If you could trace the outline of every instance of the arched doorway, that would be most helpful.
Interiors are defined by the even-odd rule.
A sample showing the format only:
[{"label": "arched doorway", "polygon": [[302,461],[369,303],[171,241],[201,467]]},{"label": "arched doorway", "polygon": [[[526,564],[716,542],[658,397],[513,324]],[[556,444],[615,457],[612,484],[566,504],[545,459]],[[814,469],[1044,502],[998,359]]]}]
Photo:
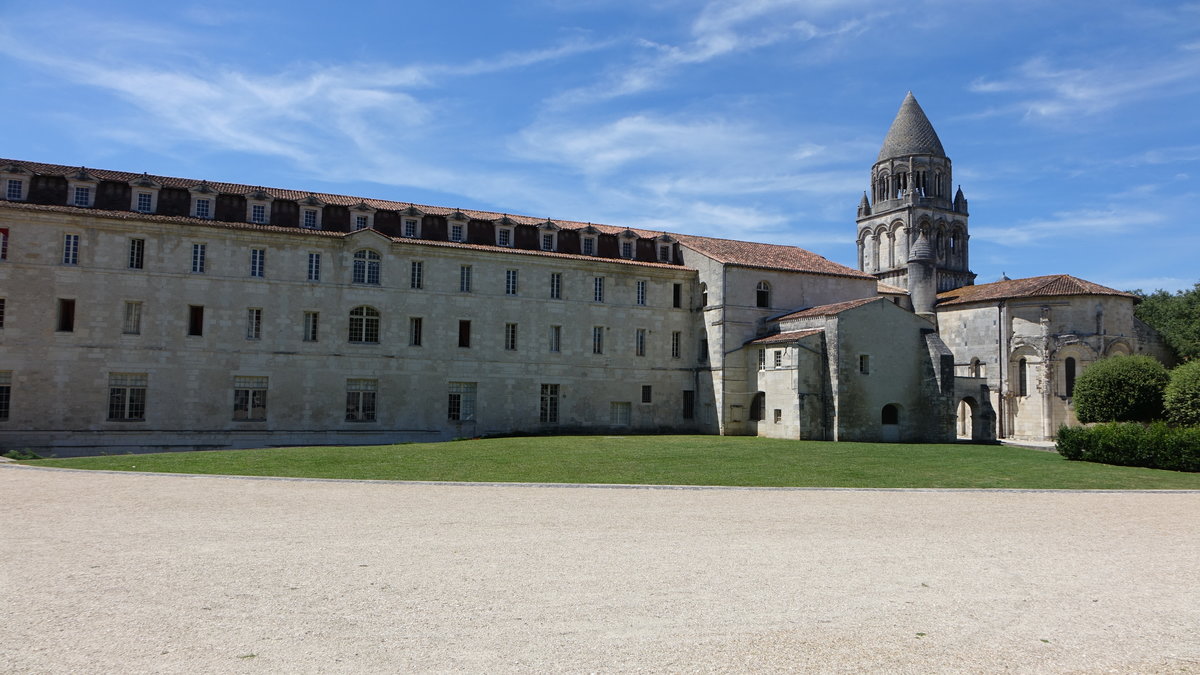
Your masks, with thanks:
[{"label": "arched doorway", "polygon": [[881,410],[881,430],[880,437],[882,442],[898,442],[900,439],[900,410],[898,406],[894,404],[886,404]]}]

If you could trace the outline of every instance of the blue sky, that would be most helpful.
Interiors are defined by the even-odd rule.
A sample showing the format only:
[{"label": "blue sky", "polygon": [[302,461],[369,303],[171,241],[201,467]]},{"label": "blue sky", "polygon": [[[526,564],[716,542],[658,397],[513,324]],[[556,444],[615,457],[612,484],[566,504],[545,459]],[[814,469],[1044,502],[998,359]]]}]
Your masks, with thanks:
[{"label": "blue sky", "polygon": [[970,204],[971,262],[979,281],[1066,272],[1119,289],[1189,288],[1200,276],[1200,2],[1004,1],[912,0],[904,3],[845,0],[690,2],[667,0],[510,0],[506,2],[292,2],[37,3],[0,1],[0,98],[4,104],[0,157],[334,193],[797,245],[854,266],[855,209],[884,136],[907,90],[913,90],[939,134]]}]

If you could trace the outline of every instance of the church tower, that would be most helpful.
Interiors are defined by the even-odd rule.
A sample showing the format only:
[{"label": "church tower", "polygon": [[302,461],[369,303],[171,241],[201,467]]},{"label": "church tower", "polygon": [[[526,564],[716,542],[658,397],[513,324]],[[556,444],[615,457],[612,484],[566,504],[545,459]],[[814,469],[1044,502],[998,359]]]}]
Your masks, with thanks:
[{"label": "church tower", "polygon": [[[937,293],[973,284],[975,274],[970,271],[968,254],[967,201],[960,187],[951,199],[952,173],[951,164],[933,127],[910,91],[906,96],[888,132],[871,174],[871,190],[863,195],[858,207],[857,224],[858,269],[875,275],[883,283],[908,289],[918,313],[931,313],[932,307],[916,308],[917,296],[932,298]],[[932,281],[934,288],[913,288],[919,281],[910,277],[910,257],[924,269],[932,264],[932,274],[921,274],[925,286]]]}]

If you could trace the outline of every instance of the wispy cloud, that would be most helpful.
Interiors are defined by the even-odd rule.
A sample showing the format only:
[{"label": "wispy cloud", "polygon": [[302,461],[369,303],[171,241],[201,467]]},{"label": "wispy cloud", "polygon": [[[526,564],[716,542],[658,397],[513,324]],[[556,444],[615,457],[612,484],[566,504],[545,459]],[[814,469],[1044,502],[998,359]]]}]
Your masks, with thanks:
[{"label": "wispy cloud", "polygon": [[1137,208],[1123,207],[1112,207],[1105,209],[1085,209],[1074,211],[1055,212],[1050,218],[1026,221],[1013,226],[981,226],[973,228],[972,237],[1007,246],[1025,246],[1047,239],[1131,232],[1139,228],[1164,222],[1168,217],[1164,213]]},{"label": "wispy cloud", "polygon": [[1100,114],[1115,108],[1141,104],[1148,100],[1160,99],[1200,90],[1200,55],[1193,50],[1172,51],[1167,49],[1153,57],[1141,58],[1128,55],[1113,55],[1109,58],[1098,55],[1085,66],[1073,66],[1056,63],[1051,57],[1039,56],[1026,60],[1009,76],[998,78],[979,77],[971,83],[968,90],[982,94],[1009,95],[1012,101],[987,110],[983,115],[1018,114],[1032,120],[1063,121]]}]

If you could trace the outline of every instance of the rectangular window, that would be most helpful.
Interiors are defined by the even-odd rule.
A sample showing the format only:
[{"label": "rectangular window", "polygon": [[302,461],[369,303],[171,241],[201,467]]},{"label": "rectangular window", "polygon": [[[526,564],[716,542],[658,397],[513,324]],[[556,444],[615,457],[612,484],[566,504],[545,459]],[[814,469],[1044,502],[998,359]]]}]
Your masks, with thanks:
[{"label": "rectangular window", "polygon": [[505,271],[505,295],[518,295],[518,270],[510,269]]},{"label": "rectangular window", "polygon": [[0,329],[4,329],[5,308],[6,302],[6,298],[0,298]]},{"label": "rectangular window", "polygon": [[866,375],[870,373],[870,355],[860,355],[859,360],[859,367],[860,373]]},{"label": "rectangular window", "polygon": [[249,340],[257,340],[261,339],[262,323],[262,308],[248,308],[247,313],[246,338]]},{"label": "rectangular window", "polygon": [[603,354],[604,342],[604,332],[605,330],[603,326],[594,326],[592,333],[592,354]]},{"label": "rectangular window", "polygon": [[57,326],[56,330],[59,332],[73,332],[75,320],[75,299],[63,299],[59,298],[57,305]]},{"label": "rectangular window", "polygon": [[698,356],[698,362],[703,363],[708,361],[708,348],[709,342],[707,338],[702,338],[700,341]]},{"label": "rectangular window", "polygon": [[555,237],[553,234],[545,233],[541,237],[542,250],[547,251],[554,251]]},{"label": "rectangular window", "polygon": [[557,353],[561,352],[561,343],[562,325],[550,325],[549,340],[549,351],[553,353]]},{"label": "rectangular window", "polygon": [[594,237],[584,237],[582,241],[582,255],[592,256],[595,255],[596,241]]},{"label": "rectangular window", "polygon": [[317,342],[319,335],[319,312],[315,311],[304,311],[303,337],[303,341],[310,342]]},{"label": "rectangular window", "polygon": [[195,217],[205,219],[211,218],[211,200],[207,199],[197,199],[195,202]]},{"label": "rectangular window", "polygon": [[605,277],[594,277],[594,301],[600,303],[604,302],[604,285]]},{"label": "rectangular window", "polygon": [[7,260],[9,230],[6,228],[0,228],[0,260]]},{"label": "rectangular window", "polygon": [[469,421],[474,419],[475,412],[476,382],[448,382],[448,419],[452,421]]},{"label": "rectangular window", "polygon": [[204,314],[204,306],[189,305],[188,322],[188,336],[203,336]]},{"label": "rectangular window", "polygon": [[687,420],[694,419],[695,413],[695,390],[683,390],[682,395],[682,418]]},{"label": "rectangular window", "polygon": [[504,349],[508,351],[513,351],[517,350],[518,323],[506,323],[505,326]]},{"label": "rectangular window", "polygon": [[680,308],[682,305],[682,284],[678,283],[674,283],[672,289],[672,304],[673,308]]},{"label": "rectangular window", "polygon": [[471,292],[472,288],[472,267],[468,265],[462,265],[460,268],[460,292],[467,293]]},{"label": "rectangular window", "polygon": [[671,245],[659,245],[659,262],[670,262],[671,258]]},{"label": "rectangular window", "polygon": [[144,264],[145,240],[140,238],[130,239],[128,266],[131,269],[144,269]]},{"label": "rectangular window", "polygon": [[314,209],[304,209],[303,212],[302,223],[302,227],[308,229],[316,229],[318,226],[317,211]]},{"label": "rectangular window", "polygon": [[508,228],[501,228],[497,230],[497,245],[504,247],[511,247],[512,243],[512,231]]},{"label": "rectangular window", "polygon": [[410,284],[410,288],[415,289],[423,289],[423,262],[419,261],[413,261],[411,265]]},{"label": "rectangular window", "polygon": [[671,338],[671,357],[677,359],[681,357],[681,331],[673,331]]},{"label": "rectangular window", "polygon": [[377,379],[346,379],[346,421],[359,422],[371,422],[376,420],[376,409]]},{"label": "rectangular window", "polygon": [[423,321],[422,317],[410,317],[409,326],[409,346],[422,346],[422,341]]},{"label": "rectangular window", "polygon": [[321,273],[321,253],[308,253],[307,278],[308,281],[319,281]]},{"label": "rectangular window", "polygon": [[234,381],[234,397],[233,420],[238,421],[266,420],[268,377],[253,377],[235,376]]},{"label": "rectangular window", "polygon": [[206,267],[206,244],[200,243],[193,243],[192,252],[191,273],[205,273]]},{"label": "rectangular window", "polygon": [[559,420],[559,384],[541,384],[540,411],[539,419],[541,423],[557,423]]},{"label": "rectangular window", "polygon": [[23,192],[24,181],[17,179],[9,179],[7,182],[6,197],[8,200],[19,201],[24,199]]},{"label": "rectangular window", "polygon": [[0,420],[5,420],[9,419],[10,413],[11,391],[12,371],[0,371]]},{"label": "rectangular window", "polygon": [[80,207],[89,207],[91,204],[91,187],[75,187],[73,195],[74,196],[73,205]]},{"label": "rectangular window", "polygon": [[115,421],[141,421],[145,419],[146,396],[147,386],[147,375],[135,373],[110,373],[109,382],[109,388],[108,419]]},{"label": "rectangular window", "polygon": [[646,354],[646,329],[642,328],[638,328],[635,332],[635,355],[643,358]]},{"label": "rectangular window", "polygon": [[415,238],[419,235],[418,228],[418,221],[415,219],[404,219],[403,236],[407,238]]},{"label": "rectangular window", "polygon": [[250,264],[250,270],[249,272],[251,277],[264,277],[265,269],[265,249],[251,249]]},{"label": "rectangular window", "polygon": [[140,192],[137,195],[137,201],[136,210],[141,213],[152,213],[152,196],[150,193]]},{"label": "rectangular window", "polygon": [[641,385],[641,403],[652,403],[652,385]]},{"label": "rectangular window", "polygon": [[760,370],[766,370],[766,349],[760,349],[757,354],[758,368]]},{"label": "rectangular window", "polygon": [[773,423],[777,424],[781,423],[782,419],[782,409],[773,409]]},{"label": "rectangular window", "polygon": [[450,227],[450,241],[457,242],[461,242],[464,240],[463,235],[463,226],[460,224],[452,224]]},{"label": "rectangular window", "polygon": [[360,230],[367,229],[369,225],[369,216],[365,215],[356,215],[354,219],[354,230]]},{"label": "rectangular window", "polygon": [[561,299],[562,295],[562,273],[550,273],[550,299]]},{"label": "rectangular window", "polygon": [[255,204],[251,206],[251,222],[255,224],[265,224],[267,221],[267,217],[266,206],[263,204]]},{"label": "rectangular window", "polygon": [[136,335],[140,334],[140,327],[143,303],[139,301],[126,301],[124,309],[123,330],[123,334],[132,335]]},{"label": "rectangular window", "polygon": [[783,350],[775,350],[773,353],[773,368],[781,368],[782,366]]},{"label": "rectangular window", "polygon": [[75,234],[65,234],[64,239],[62,258],[62,264],[67,265],[78,265],[79,241],[79,235]]},{"label": "rectangular window", "polygon": [[471,326],[471,320],[459,320],[458,341],[458,346],[462,348],[470,348]]},{"label": "rectangular window", "polygon": [[621,257],[628,259],[632,259],[634,256],[634,247],[633,242],[629,241],[625,241],[621,243]]},{"label": "rectangular window", "polygon": [[645,306],[647,303],[647,282],[642,280],[636,281],[636,304]]},{"label": "rectangular window", "polygon": [[631,402],[610,402],[610,424],[617,426],[629,426],[631,418]]}]

